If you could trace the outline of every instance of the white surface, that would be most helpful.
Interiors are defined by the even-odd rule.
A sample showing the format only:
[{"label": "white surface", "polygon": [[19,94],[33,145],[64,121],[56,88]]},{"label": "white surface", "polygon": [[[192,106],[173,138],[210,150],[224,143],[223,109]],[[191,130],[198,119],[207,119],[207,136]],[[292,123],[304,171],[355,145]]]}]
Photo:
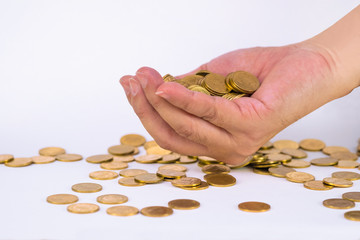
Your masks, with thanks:
[{"label": "white surface", "polygon": [[[105,152],[108,146],[117,144],[121,135],[131,132],[143,134],[150,139],[128,104],[118,82],[121,75],[134,73],[142,65],[152,66],[162,73],[180,74],[190,70],[218,55],[234,49],[256,46],[284,45],[308,38],[327,28],[357,5],[356,1],[203,1],[0,1],[0,109],[2,113],[0,120],[0,153],[11,153],[18,157],[36,155],[39,148],[46,146],[61,146],[71,153],[78,153],[88,156]],[[0,202],[0,239],[103,239],[107,238],[156,239],[307,239],[360,239],[358,231],[359,223],[343,219],[344,210],[332,210],[321,206],[321,202],[326,198],[340,197],[343,192],[358,190],[360,185],[356,181],[352,189],[336,189],[325,192],[310,191],[297,184],[269,176],[256,175],[246,169],[237,170],[232,173],[238,180],[238,184],[230,188],[212,188],[203,191],[189,192],[171,187],[168,183],[138,188],[129,188],[118,185],[115,180],[101,182],[104,187],[103,192],[91,194],[78,194],[81,202],[95,202],[96,196],[106,193],[121,193],[130,197],[128,204],[140,208],[152,205],[166,205],[169,200],[180,198],[192,198],[201,201],[201,208],[191,211],[176,211],[173,216],[159,219],[149,218],[139,215],[127,218],[109,217],[105,212],[106,206],[101,205],[101,212],[88,215],[77,215],[68,213],[65,206],[52,205],[45,202],[47,195],[70,191],[71,185],[83,181],[99,182],[88,178],[88,173],[100,167],[82,161],[75,163],[56,163],[16,169],[0,166],[0,190],[2,196]],[[323,139],[328,145],[343,145],[354,151],[360,134],[359,89],[347,96],[324,106],[291,126],[275,138],[299,140],[310,137]],[[265,201],[273,206],[270,212],[258,214],[243,213],[237,210],[237,204],[248,200]],[[327,176],[338,168],[322,168],[313,166],[303,171],[314,173],[317,179]],[[189,176],[203,176],[194,164],[189,171]],[[141,166],[155,170],[157,165]],[[322,154],[314,153],[309,159]],[[138,167],[134,162],[130,167]]]}]

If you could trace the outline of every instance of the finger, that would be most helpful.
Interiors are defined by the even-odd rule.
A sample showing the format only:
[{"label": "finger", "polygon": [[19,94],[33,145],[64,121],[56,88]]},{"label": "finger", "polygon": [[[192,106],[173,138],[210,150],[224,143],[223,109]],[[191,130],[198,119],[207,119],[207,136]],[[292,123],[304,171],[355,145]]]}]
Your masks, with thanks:
[{"label": "finger", "polygon": [[123,88],[127,98],[130,104],[130,92],[129,79],[133,77],[134,76],[128,75],[126,75],[122,77],[121,78],[119,81]]}]

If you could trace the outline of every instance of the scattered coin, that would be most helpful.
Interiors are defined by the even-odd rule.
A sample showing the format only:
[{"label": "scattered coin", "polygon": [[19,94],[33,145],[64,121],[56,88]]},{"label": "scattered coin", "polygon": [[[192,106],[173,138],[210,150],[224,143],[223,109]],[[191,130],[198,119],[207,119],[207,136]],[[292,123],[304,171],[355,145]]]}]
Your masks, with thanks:
[{"label": "scattered coin", "polygon": [[266,203],[253,201],[248,201],[250,202],[244,202],[239,204],[238,207],[240,210],[248,212],[264,212],[270,210],[270,205]]},{"label": "scattered coin", "polygon": [[197,186],[201,184],[201,180],[197,178],[191,177],[183,177],[185,178],[176,179],[172,181],[171,182],[173,186],[180,187],[192,187]]},{"label": "scattered coin", "polygon": [[130,146],[137,147],[141,146],[145,144],[146,140],[143,136],[136,134],[128,134],[121,137],[120,142],[122,145],[126,145]]},{"label": "scattered coin", "polygon": [[135,158],[135,161],[139,163],[154,163],[158,161],[159,160],[161,160],[162,156],[163,155],[154,154],[150,154],[152,155],[145,155],[139,156]]},{"label": "scattered coin", "polygon": [[259,148],[263,150],[267,149],[271,149],[273,147],[273,143],[272,142],[268,142],[266,143],[261,147]]},{"label": "scattered coin", "polygon": [[157,176],[157,174],[151,173],[145,173],[144,174],[136,175],[134,178],[136,179],[134,180],[142,183],[151,184],[162,182],[162,178]]},{"label": "scattered coin", "polygon": [[56,158],[58,161],[69,162],[79,161],[83,159],[83,157],[81,155],[77,154],[59,154],[61,155],[57,155]]},{"label": "scattered coin", "polygon": [[270,175],[270,173],[268,169],[266,168],[253,168],[253,172],[257,174],[266,175]]},{"label": "scattered coin", "polygon": [[56,159],[55,157],[49,156],[36,156],[31,158],[33,163],[38,164],[42,164],[51,163],[55,161]]},{"label": "scattered coin", "polygon": [[70,194],[56,194],[47,197],[47,202],[54,204],[69,204],[77,202],[79,200],[77,196]]},{"label": "scattered coin", "polygon": [[177,179],[178,178],[186,177],[186,176],[185,172],[172,170],[166,169],[161,170],[161,169],[157,171],[157,175],[163,178]]},{"label": "scattered coin", "polygon": [[85,193],[91,193],[98,192],[102,190],[102,186],[100,184],[92,183],[80,183],[72,186],[72,190],[76,192]]},{"label": "scattered coin", "polygon": [[336,159],[341,160],[352,160],[356,161],[358,158],[357,154],[350,152],[343,151],[341,152],[335,152],[330,154],[330,156]]},{"label": "scattered coin", "polygon": [[268,169],[269,174],[273,176],[278,177],[285,178],[287,173],[291,172],[295,172],[297,171],[291,168],[285,167],[280,165],[276,167],[272,167]]},{"label": "scattered coin", "polygon": [[352,201],[346,199],[334,198],[332,199],[328,199],[323,201],[323,205],[326,207],[336,209],[347,209],[355,207],[355,203]]},{"label": "scattered coin", "polygon": [[281,150],[282,153],[290,156],[294,158],[305,158],[307,157],[307,153],[300,149],[286,148],[285,148]]},{"label": "scattered coin", "polygon": [[114,206],[107,209],[107,214],[114,216],[131,216],[135,215],[139,213],[139,210],[135,207],[129,206],[125,206],[121,205],[123,206]]},{"label": "scattered coin", "polygon": [[0,157],[0,164],[2,164],[13,160],[14,158],[14,156],[10,154],[1,154]]},{"label": "scattered coin", "polygon": [[168,205],[169,207],[174,209],[185,210],[190,210],[195,209],[200,207],[200,203],[198,201],[189,199],[178,199],[170,201],[169,200]]},{"label": "scattered coin", "polygon": [[335,178],[345,179],[350,181],[359,180],[360,178],[360,174],[355,172],[345,171],[338,171],[340,172],[336,172],[332,173],[332,177]]},{"label": "scattered coin", "polygon": [[346,212],[344,215],[345,218],[349,220],[356,221],[360,221],[360,211],[348,211],[350,212]]},{"label": "scattered coin", "polygon": [[272,148],[270,149],[262,149],[257,151],[257,153],[266,154],[277,154],[281,152],[281,150],[276,148]]},{"label": "scattered coin", "polygon": [[354,184],[351,181],[344,179],[339,178],[327,177],[328,178],[324,178],[323,181],[325,184],[337,187],[342,187],[344,188],[349,187],[350,187]]},{"label": "scattered coin", "polygon": [[290,172],[286,174],[286,179],[292,182],[301,183],[302,183],[315,180],[315,177],[312,175],[308,173],[302,172]]},{"label": "scattered coin", "polygon": [[97,155],[91,156],[87,158],[86,159],[87,162],[92,163],[99,163],[108,162],[112,160],[113,159],[112,155],[104,154],[100,155]]},{"label": "scattered coin", "polygon": [[226,174],[210,174],[206,179],[207,183],[210,185],[218,187],[228,187],[232,186],[236,184],[236,177],[235,179],[232,175]]},{"label": "scattered coin", "polygon": [[299,144],[302,149],[309,151],[321,151],[324,147],[325,149],[325,143],[323,141],[316,139],[305,139],[299,142],[301,143]]},{"label": "scattered coin", "polygon": [[348,193],[344,193],[342,196],[343,199],[345,199],[355,202],[360,202],[360,192],[346,192]]},{"label": "scattered coin", "polygon": [[344,152],[342,151],[350,152],[350,150],[348,148],[339,146],[328,146],[324,148],[323,147],[322,152],[325,154],[329,155],[335,152]]},{"label": "scattered coin", "polygon": [[289,162],[283,163],[284,166],[292,168],[306,168],[310,166],[311,165],[310,162],[303,160],[292,160]]},{"label": "scattered coin", "polygon": [[329,190],[333,188],[333,186],[327,185],[322,182],[324,181],[316,180],[311,180],[313,181],[308,181],[304,183],[304,187],[309,189],[312,190],[316,190],[320,191]]},{"label": "scattered coin", "polygon": [[113,161],[109,162],[105,162],[100,164],[100,167],[104,169],[111,170],[119,170],[123,169],[128,168],[128,164],[125,162],[116,162]]},{"label": "scattered coin", "polygon": [[171,164],[169,165],[164,165],[159,167],[158,170],[170,170],[179,171],[186,172],[187,170],[188,169],[184,166],[180,165]]},{"label": "scattered coin", "polygon": [[122,177],[124,178],[120,178],[118,181],[119,184],[125,186],[129,186],[133,187],[138,186],[144,186],[145,184],[146,183],[137,182],[134,177]]},{"label": "scattered coin", "polygon": [[112,162],[123,162],[127,163],[131,162],[135,160],[134,156],[130,156],[131,155],[127,156],[113,156],[113,158]]},{"label": "scattered coin", "polygon": [[99,209],[100,209],[98,205],[90,203],[74,203],[76,204],[69,205],[67,208],[68,211],[72,213],[83,214],[93,213],[99,211]]},{"label": "scattered coin", "polygon": [[279,141],[275,141],[273,144],[274,147],[280,150],[285,149],[283,148],[287,148],[298,149],[299,148],[299,144],[297,142],[290,140],[277,140]]},{"label": "scattered coin", "polygon": [[335,167],[342,168],[356,168],[360,166],[360,163],[356,161],[350,160],[339,160],[337,164],[336,166],[335,164]]},{"label": "scattered coin", "polygon": [[141,209],[140,212],[142,214],[145,216],[152,217],[165,217],[173,214],[173,210],[172,209],[168,207],[158,206],[149,206],[151,207],[146,207]]},{"label": "scattered coin", "polygon": [[147,149],[146,150],[147,154],[150,155],[165,155],[173,153],[169,150],[164,149],[159,146],[154,146],[152,147],[151,147]]},{"label": "scattered coin", "polygon": [[6,162],[5,161],[5,166],[12,167],[23,167],[31,165],[33,163],[32,158],[14,158],[13,160]]},{"label": "scattered coin", "polygon": [[63,154],[65,153],[65,149],[58,147],[45,147],[47,148],[43,148],[39,150],[39,154],[42,156],[56,156],[62,154]]},{"label": "scattered coin", "polygon": [[108,204],[120,204],[124,203],[128,201],[128,197],[124,195],[118,194],[105,194],[107,195],[102,195],[96,198],[99,203]]},{"label": "scattered coin", "polygon": [[157,163],[167,164],[172,163],[174,163],[180,159],[181,155],[173,153],[171,154],[167,154],[163,156],[162,155],[162,159],[157,161]]},{"label": "scattered coin", "polygon": [[[284,154],[278,153],[280,154],[270,154],[266,155],[267,157],[267,162],[270,164],[277,162],[288,162],[293,158],[289,155]],[[291,150],[295,150],[297,149],[293,149]]]},{"label": "scattered coin", "polygon": [[98,180],[109,180],[117,178],[119,176],[116,172],[110,171],[94,171],[96,172],[91,172],[89,175],[90,178]]},{"label": "scattered coin", "polygon": [[326,158],[319,158],[311,160],[310,162],[312,165],[321,166],[332,166],[337,164],[338,162],[338,160],[334,158],[328,157],[324,157]]},{"label": "scattered coin", "polygon": [[150,148],[156,146],[160,146],[153,140],[151,141],[149,141],[144,144],[144,149],[146,150]]},{"label": "scattered coin", "polygon": [[177,162],[181,164],[189,164],[194,163],[198,161],[197,158],[193,158],[188,156],[181,156],[179,160]]},{"label": "scattered coin", "polygon": [[132,154],[135,150],[136,149],[132,146],[126,145],[116,145],[108,148],[108,152],[113,155],[119,156],[124,155]]},{"label": "scattered coin", "polygon": [[124,177],[134,177],[138,175],[148,173],[148,171],[141,169],[125,169],[121,171],[120,170],[120,175]]},{"label": "scattered coin", "polygon": [[195,186],[176,186],[178,187],[185,190],[203,190],[208,188],[209,186],[207,182],[203,181],[201,181],[201,183],[199,185]]},{"label": "scattered coin", "polygon": [[207,174],[216,173],[229,173],[231,171],[230,167],[220,164],[211,164],[209,165],[204,165],[206,166],[202,167],[202,171]]}]

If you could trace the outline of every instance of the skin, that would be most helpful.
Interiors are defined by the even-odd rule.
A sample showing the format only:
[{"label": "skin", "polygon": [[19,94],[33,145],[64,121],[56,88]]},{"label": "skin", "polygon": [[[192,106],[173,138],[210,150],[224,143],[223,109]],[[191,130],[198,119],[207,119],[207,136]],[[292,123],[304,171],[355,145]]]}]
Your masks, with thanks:
[{"label": "skin", "polygon": [[[199,92],[193,92],[176,83],[163,81],[162,76],[154,69],[147,67],[140,68],[135,75],[127,75],[122,77],[120,82],[124,89],[130,103],[144,126],[157,143],[162,147],[181,154],[198,156],[203,155],[209,156],[221,161],[234,165],[243,163],[247,157],[255,152],[265,143],[283,129],[328,102],[346,95],[360,85],[360,69],[354,62],[360,62],[360,7],[359,6],[329,29],[309,40],[299,43],[281,47],[261,47],[246,49],[242,49],[227,53],[212,60],[192,72],[179,77],[193,74],[199,70],[205,70],[224,75],[238,70],[247,71],[258,77],[261,83],[260,88],[250,97],[245,97],[231,101],[220,97],[209,96]],[[349,29],[349,24],[355,25],[351,34],[347,37],[339,34],[345,26]],[[353,48],[342,48],[340,42],[352,44]]]}]

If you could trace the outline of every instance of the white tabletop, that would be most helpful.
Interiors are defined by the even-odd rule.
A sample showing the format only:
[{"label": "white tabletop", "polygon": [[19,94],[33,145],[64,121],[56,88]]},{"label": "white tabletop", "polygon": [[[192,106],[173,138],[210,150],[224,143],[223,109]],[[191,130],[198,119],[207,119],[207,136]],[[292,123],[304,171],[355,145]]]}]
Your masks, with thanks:
[{"label": "white tabletop", "polygon": [[[340,1],[203,1],[14,1],[0,2],[0,109],[2,113],[0,120],[0,154],[10,153],[18,157],[35,156],[40,148],[48,146],[62,146],[70,153],[79,153],[85,157],[106,152],[108,147],[119,143],[119,138],[126,133],[139,133],[151,139],[129,106],[118,81],[121,75],[134,73],[142,65],[151,66],[164,73],[180,74],[190,70],[218,55],[231,50],[244,47],[283,45],[303,40],[327,28],[357,5],[356,0]],[[231,174],[237,178],[237,185],[225,188],[212,187],[201,191],[187,191],[173,187],[169,182],[135,188],[120,186],[116,180],[99,181],[88,178],[90,172],[101,168],[97,165],[81,161],[72,163],[58,162],[21,168],[0,167],[0,227],[0,239],[104,239],[108,238],[147,239],[359,239],[359,222],[348,221],[342,216],[346,210],[329,209],[322,206],[322,201],[328,198],[339,198],[345,191],[359,191],[360,181],[354,181],[353,188],[325,191],[313,191],[281,178],[255,174],[248,168],[233,170]],[[355,151],[360,134],[360,104],[359,97],[360,89],[356,89],[346,97],[333,101],[300,120],[277,135],[274,139],[291,139],[297,141],[307,138],[320,138],[328,145],[341,145]],[[119,193],[129,196],[129,205],[139,208],[154,205],[166,206],[168,201],[179,198],[191,198],[199,201],[202,207],[189,211],[175,210],[174,215],[164,218],[151,218],[140,215],[129,217],[114,217],[106,214],[107,206],[100,204],[100,212],[81,216],[67,212],[65,206],[46,203],[46,196],[58,193],[72,193],[71,186],[80,182],[98,182],[104,187],[100,193],[76,193],[82,202],[96,203],[96,196],[108,193]],[[271,211],[263,213],[248,213],[238,210],[237,205],[244,201],[261,201],[271,204]],[[311,173],[318,179],[328,176],[339,168],[312,166],[302,170]],[[195,164],[188,165],[188,176],[202,177],[202,172]],[[144,168],[154,172],[160,164],[148,165],[131,163],[130,168]],[[310,152],[308,160],[325,155]],[[353,210],[360,210],[358,202]]]}]

